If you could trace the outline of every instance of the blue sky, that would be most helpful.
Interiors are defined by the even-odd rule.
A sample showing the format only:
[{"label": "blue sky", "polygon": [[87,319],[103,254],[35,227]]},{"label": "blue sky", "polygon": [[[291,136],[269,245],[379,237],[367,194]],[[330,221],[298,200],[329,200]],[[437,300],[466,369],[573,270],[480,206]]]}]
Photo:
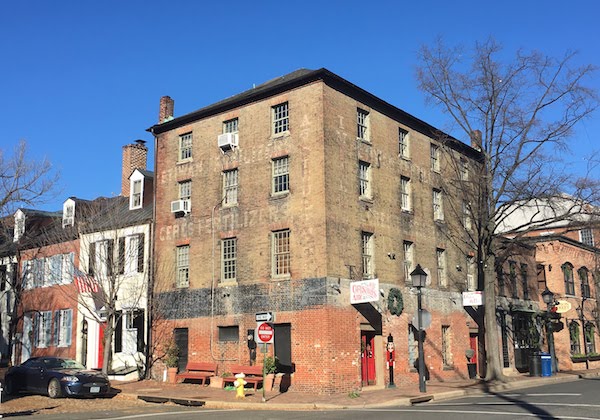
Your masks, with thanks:
[{"label": "blue sky", "polygon": [[[584,0],[573,2],[528,0],[496,2],[474,1],[312,1],[292,2],[270,1],[177,1],[134,0],[70,1],[23,0],[7,2],[0,14],[0,41],[2,48],[0,87],[1,148],[10,152],[19,140],[26,139],[33,158],[47,157],[61,174],[58,196],[39,208],[57,210],[66,197],[92,198],[120,194],[121,147],[137,139],[147,140],[152,152],[152,136],[145,130],[157,121],[159,97],[169,94],[175,101],[175,116],[180,116],[302,67],[314,69],[324,67],[390,103],[440,128],[448,127],[448,119],[440,110],[426,105],[424,95],[418,91],[414,75],[417,48],[441,35],[451,44],[460,43],[468,45],[493,35],[509,52],[522,47],[561,57],[566,50],[578,50],[580,63],[600,65],[600,4],[595,0]],[[600,113],[580,125],[573,139],[573,163],[581,164],[592,149],[599,149]],[[600,91],[600,73],[593,85]]]}]

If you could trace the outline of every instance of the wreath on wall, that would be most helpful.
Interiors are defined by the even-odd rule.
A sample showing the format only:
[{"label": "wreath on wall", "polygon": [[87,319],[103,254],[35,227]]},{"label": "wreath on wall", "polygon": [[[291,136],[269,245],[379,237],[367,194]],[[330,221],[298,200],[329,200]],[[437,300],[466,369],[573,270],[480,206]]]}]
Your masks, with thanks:
[{"label": "wreath on wall", "polygon": [[388,294],[388,309],[392,315],[400,316],[402,314],[404,306],[402,294],[400,290],[396,288],[391,288]]}]

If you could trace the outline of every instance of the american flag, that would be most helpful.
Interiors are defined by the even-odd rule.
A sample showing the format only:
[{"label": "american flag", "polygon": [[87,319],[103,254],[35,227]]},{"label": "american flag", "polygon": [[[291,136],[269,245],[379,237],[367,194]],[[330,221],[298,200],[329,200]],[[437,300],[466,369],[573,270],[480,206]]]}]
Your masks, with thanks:
[{"label": "american flag", "polygon": [[86,274],[80,270],[76,267],[74,269],[74,280],[77,288],[80,293],[84,293],[88,292],[98,293],[99,287],[98,282],[92,277]]}]

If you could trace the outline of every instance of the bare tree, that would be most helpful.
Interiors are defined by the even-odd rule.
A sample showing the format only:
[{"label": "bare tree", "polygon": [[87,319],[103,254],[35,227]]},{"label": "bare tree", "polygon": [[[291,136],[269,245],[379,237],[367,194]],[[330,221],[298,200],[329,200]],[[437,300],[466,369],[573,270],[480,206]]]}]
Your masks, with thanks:
[{"label": "bare tree", "polygon": [[[588,203],[598,203],[598,182],[587,176],[573,176],[562,158],[569,149],[569,139],[575,125],[594,111],[598,105],[597,93],[586,85],[595,69],[591,66],[575,66],[575,53],[568,53],[560,58],[549,57],[537,52],[518,51],[512,58],[507,58],[499,44],[490,38],[468,51],[460,47],[448,47],[441,39],[432,47],[424,46],[419,50],[417,76],[420,89],[428,95],[428,100],[449,115],[453,130],[458,128],[481,154],[480,165],[472,166],[473,175],[454,184],[456,192],[465,198],[465,208],[460,210],[468,213],[472,227],[458,236],[465,239],[465,248],[475,249],[478,268],[478,290],[484,290],[484,329],[480,324],[480,334],[485,334],[486,380],[507,380],[502,371],[496,317],[496,258],[502,258],[497,239],[501,235],[519,236],[560,219],[570,219]],[[526,207],[536,208],[536,217],[508,226],[507,220]],[[460,171],[460,162],[454,161],[453,165]],[[450,139],[441,137],[442,144]],[[564,192],[570,193],[567,201]]]},{"label": "bare tree", "polygon": [[40,161],[30,160],[27,154],[27,143],[23,140],[16,145],[12,156],[7,156],[5,151],[0,148],[0,217],[11,214],[20,206],[28,207],[37,205],[55,196],[52,193],[56,186],[58,179],[58,173],[54,171],[50,162],[44,158]]}]

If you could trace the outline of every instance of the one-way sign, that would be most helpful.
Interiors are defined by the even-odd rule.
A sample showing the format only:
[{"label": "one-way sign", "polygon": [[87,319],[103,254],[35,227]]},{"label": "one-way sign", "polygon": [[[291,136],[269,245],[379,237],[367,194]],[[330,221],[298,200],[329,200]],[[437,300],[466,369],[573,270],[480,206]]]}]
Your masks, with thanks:
[{"label": "one-way sign", "polygon": [[256,313],[255,319],[256,317],[256,322],[269,322],[274,321],[274,313],[272,312],[263,312],[259,313]]}]

